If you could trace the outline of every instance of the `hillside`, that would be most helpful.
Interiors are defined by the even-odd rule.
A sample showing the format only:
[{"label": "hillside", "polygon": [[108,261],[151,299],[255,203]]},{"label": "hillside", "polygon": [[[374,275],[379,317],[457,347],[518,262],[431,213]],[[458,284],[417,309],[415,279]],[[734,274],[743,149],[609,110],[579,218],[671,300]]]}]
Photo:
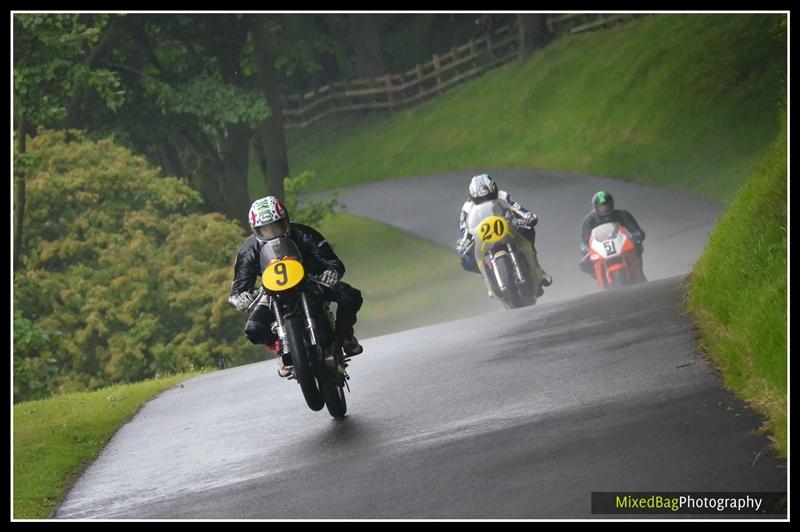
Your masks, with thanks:
[{"label": "hillside", "polygon": [[295,171],[315,171],[314,189],[323,190],[368,181],[467,168],[533,167],[606,176],[686,189],[728,202],[779,133],[777,101],[786,82],[785,15],[704,14],[700,15],[650,15],[613,29],[562,37],[526,61],[511,63],[429,102],[392,115],[364,117],[334,117],[323,123],[289,134],[290,164]]}]

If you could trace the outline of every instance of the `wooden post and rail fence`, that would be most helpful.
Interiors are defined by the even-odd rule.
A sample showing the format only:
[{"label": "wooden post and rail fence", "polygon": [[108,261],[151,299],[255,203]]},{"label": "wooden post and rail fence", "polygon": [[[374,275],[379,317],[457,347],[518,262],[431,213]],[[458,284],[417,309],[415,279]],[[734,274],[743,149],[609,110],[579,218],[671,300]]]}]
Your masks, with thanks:
[{"label": "wooden post and rail fence", "polygon": [[[384,75],[376,78],[356,79],[330,83],[306,93],[286,96],[283,101],[285,128],[303,128],[328,116],[338,113],[388,110],[392,112],[401,107],[420,103],[442,94],[448,89],[464,81],[475,78],[490,70],[516,59],[519,55],[519,30],[515,23],[494,30],[491,35],[485,35],[474,39],[441,55],[434,54],[432,60],[401,73]],[[546,22],[550,31],[556,34],[589,31],[615,25],[638,15],[630,14],[598,14],[572,13],[549,16]]]}]

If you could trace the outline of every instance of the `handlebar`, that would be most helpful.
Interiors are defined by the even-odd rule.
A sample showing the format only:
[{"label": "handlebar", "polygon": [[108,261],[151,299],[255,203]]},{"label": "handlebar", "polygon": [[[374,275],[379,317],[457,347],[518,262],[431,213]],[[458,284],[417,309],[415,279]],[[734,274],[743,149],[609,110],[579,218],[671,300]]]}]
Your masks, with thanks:
[{"label": "handlebar", "polygon": [[532,224],[525,221],[519,218],[513,218],[511,221],[512,225],[517,228],[521,228],[530,229],[532,228]]},{"label": "handlebar", "polygon": [[246,313],[250,314],[260,301],[266,294],[262,287],[252,292],[254,299],[248,307]]},{"label": "handlebar", "polygon": [[[257,289],[250,292],[254,298],[248,307],[245,312],[249,315],[264,297],[269,297],[265,289],[262,287]],[[331,286],[321,281],[312,275],[308,275],[307,278],[317,284],[325,287],[330,288]]]},{"label": "handlebar", "polygon": [[310,273],[307,277],[312,281],[319,285],[329,288],[333,286],[323,282],[316,277],[318,276],[310,275]]}]

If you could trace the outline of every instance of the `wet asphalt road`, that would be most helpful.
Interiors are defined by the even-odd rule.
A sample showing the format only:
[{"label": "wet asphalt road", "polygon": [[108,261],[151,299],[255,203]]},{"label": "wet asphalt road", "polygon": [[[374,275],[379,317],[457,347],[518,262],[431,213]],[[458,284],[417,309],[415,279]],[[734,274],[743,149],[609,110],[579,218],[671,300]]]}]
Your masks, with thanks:
[{"label": "wet asphalt road", "polygon": [[365,340],[365,353],[352,361],[348,417],[337,422],[325,412],[308,411],[297,385],[277,378],[275,360],[200,376],[163,393],[120,429],[99,458],[83,475],[58,511],[58,518],[591,518],[591,491],[786,491],[786,463],[765,451],[768,441],[755,433],[760,420],[724,390],[717,375],[695,351],[692,327],[682,314],[680,276],[625,289],[481,316]]}]

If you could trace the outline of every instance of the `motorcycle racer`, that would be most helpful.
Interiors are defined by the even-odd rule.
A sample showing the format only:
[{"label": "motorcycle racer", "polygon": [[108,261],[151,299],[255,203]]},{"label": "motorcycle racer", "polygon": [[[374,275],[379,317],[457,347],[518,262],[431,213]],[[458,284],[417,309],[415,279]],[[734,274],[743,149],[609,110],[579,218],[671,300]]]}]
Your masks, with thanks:
[{"label": "motorcycle racer", "polygon": [[[340,280],[345,272],[345,266],[322,235],[314,229],[306,225],[290,222],[289,213],[276,197],[268,196],[254,201],[248,213],[248,221],[252,234],[241,245],[235,260],[233,280],[228,301],[230,305],[239,311],[246,312],[255,299],[252,293],[257,277],[261,274],[260,257],[261,247],[268,241],[284,235],[294,241],[301,253],[308,273],[326,285],[323,289],[323,298],[337,303],[336,328],[335,333],[348,357],[360,353],[364,350],[355,337],[353,327],[357,320],[357,313],[363,302],[360,290]],[[266,345],[268,349],[277,353],[281,350],[277,334],[270,328],[274,318],[270,305],[270,298],[265,296],[251,313],[245,326],[245,333],[250,343]],[[292,362],[284,360],[278,371],[283,378],[291,373],[286,366]]]},{"label": "motorcycle racer", "polygon": [[[627,229],[633,240],[637,252],[640,258],[644,250],[642,243],[645,238],[645,234],[634,218],[628,211],[621,209],[615,209],[613,196],[606,191],[600,190],[592,198],[592,211],[587,214],[582,221],[580,246],[581,257],[585,257],[589,252],[588,240],[594,228],[602,224],[614,222],[618,223]],[[582,271],[589,274],[595,275],[590,261],[581,261],[580,266]]]},{"label": "motorcycle racer", "polygon": [[[487,172],[474,176],[471,180],[469,187],[469,199],[463,204],[459,219],[459,238],[456,245],[456,250],[459,254],[461,266],[464,270],[476,273],[480,273],[473,254],[469,252],[471,236],[467,221],[471,210],[476,205],[489,200],[501,200],[522,224],[517,225],[517,231],[527,239],[535,251],[535,232],[533,228],[538,222],[538,217],[532,212],[514,200],[507,191],[499,189],[493,178]],[[542,292],[541,287],[551,286],[552,277],[542,269],[538,262],[538,258],[534,252],[535,263],[531,266],[538,271],[541,282],[539,296]]]}]

